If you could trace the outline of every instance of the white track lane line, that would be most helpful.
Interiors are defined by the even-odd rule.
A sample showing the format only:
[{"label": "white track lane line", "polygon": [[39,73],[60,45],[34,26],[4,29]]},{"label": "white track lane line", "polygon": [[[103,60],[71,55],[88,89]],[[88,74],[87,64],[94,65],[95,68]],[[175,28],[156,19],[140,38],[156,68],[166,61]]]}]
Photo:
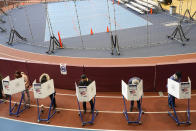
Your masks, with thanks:
[{"label": "white track lane line", "polygon": [[[122,96],[97,96],[95,97],[102,98],[122,98]],[[168,97],[167,95],[165,96],[145,96],[144,94],[143,98],[155,98]],[[77,96],[74,94],[68,94],[56,93],[56,95],[65,96]],[[191,94],[191,96],[196,96],[196,94]]]},{"label": "white track lane line", "polygon": [[[104,113],[117,114],[121,114],[124,112],[122,111],[104,111],[106,110],[102,111],[101,110],[97,111],[100,113]],[[68,111],[79,112],[79,110],[78,109],[74,109],[60,108],[56,108],[57,110],[64,111]],[[168,111],[154,112],[147,112],[149,111],[145,112],[145,114],[167,114],[168,112]],[[187,111],[175,111],[178,113],[184,113]],[[134,114],[138,114],[138,112],[129,112],[127,113]],[[190,110],[191,113],[195,113],[196,111],[196,110]],[[37,105],[32,105],[31,103],[31,107],[33,107],[37,108]],[[14,105],[15,103],[19,104],[19,102],[12,102]],[[47,106],[45,106],[43,107],[49,109],[49,107]],[[87,112],[90,112],[90,110],[87,110]],[[9,102],[7,99],[6,102]],[[172,112],[174,111],[169,111]],[[39,107],[41,107],[40,105]]]}]

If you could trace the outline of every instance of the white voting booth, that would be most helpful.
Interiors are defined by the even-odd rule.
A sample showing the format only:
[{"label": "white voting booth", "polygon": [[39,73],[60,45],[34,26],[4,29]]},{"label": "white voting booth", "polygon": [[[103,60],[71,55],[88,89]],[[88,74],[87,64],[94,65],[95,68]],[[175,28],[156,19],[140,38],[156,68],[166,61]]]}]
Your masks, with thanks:
[{"label": "white voting booth", "polygon": [[179,99],[190,99],[191,97],[191,82],[189,78],[188,77],[188,82],[177,82],[169,78],[168,79],[167,83],[168,89],[168,94],[169,94]]},{"label": "white voting booth", "polygon": [[139,100],[143,94],[143,81],[142,79],[138,85],[133,85],[135,84],[127,85],[122,79],[121,83],[122,89],[122,94],[128,101],[135,100]]},{"label": "white voting booth", "polygon": [[[79,115],[81,119],[82,123],[82,127],[83,126],[87,124],[93,124],[94,121],[96,116],[97,116],[98,112],[96,111],[95,110],[95,104],[96,88],[96,83],[94,80],[90,85],[86,86],[79,86],[75,83],[76,92],[78,107],[79,111]],[[80,106],[80,102],[89,102],[92,98],[94,101],[94,107],[92,112],[90,113],[92,113],[92,117],[90,121],[84,121],[81,111]]]},{"label": "white voting booth", "polygon": [[33,85],[34,98],[39,99],[43,99],[47,97],[55,92],[54,87],[54,82],[52,78],[51,80],[49,80],[46,82],[42,84],[40,83],[36,83],[36,80],[34,80]]},{"label": "white voting booth", "polygon": [[12,80],[11,81],[9,76],[8,76],[6,77],[2,80],[3,88],[4,95],[5,94],[12,95],[23,91],[25,90],[25,86],[24,79],[23,77],[16,79]]},{"label": "white voting booth", "polygon": [[39,101],[38,101],[39,99],[43,99],[49,96],[54,93],[55,93],[54,84],[54,82],[52,78],[51,80],[49,80],[46,82],[42,84],[40,83],[36,83],[36,80],[34,80],[33,85],[34,98],[37,99],[38,114],[38,122],[43,121],[47,121],[45,122],[49,123],[49,120],[53,117],[56,112],[56,109],[54,110],[52,114],[51,113],[52,111],[51,110],[54,103],[53,104],[54,100],[54,97],[52,100],[50,104],[49,111],[47,116],[49,116],[45,119],[41,118],[42,108],[40,111],[39,106]]},{"label": "white voting booth", "polygon": [[[24,100],[24,92],[23,92],[25,89],[25,84],[24,79],[23,77],[16,79],[12,80],[11,81],[9,76],[8,76],[6,77],[2,80],[3,90],[4,94],[10,95],[9,113],[9,115],[14,115],[19,116],[20,113],[24,111],[24,110],[28,108],[27,106],[23,106],[23,107],[21,110],[22,100]],[[19,93],[22,92],[21,98],[19,104],[19,106],[16,102],[12,107],[12,95],[17,94],[15,93]],[[15,108],[18,111],[14,112]]]},{"label": "white voting booth", "polygon": [[76,90],[76,95],[78,99],[79,102],[87,102],[91,100],[96,94],[96,84],[94,80],[89,86],[77,86],[76,82],[75,84]]},{"label": "white voting booth", "polygon": [[[122,94],[123,96],[124,108],[123,112],[128,123],[128,124],[131,123],[141,124],[143,122],[139,121],[141,120],[141,116],[143,112],[144,113],[141,108],[141,104],[143,93],[143,80],[140,80],[139,84],[136,85],[134,84],[127,85],[122,79],[121,82]],[[128,101],[136,101],[140,100],[139,102],[140,106],[139,113],[138,117],[136,121],[130,121],[127,111],[127,109],[125,99]]]},{"label": "white voting booth", "polygon": [[169,116],[171,116],[175,121],[177,125],[183,124],[187,124],[189,125],[191,124],[190,117],[190,103],[189,101],[191,97],[191,82],[188,76],[188,82],[177,82],[169,78],[168,79],[167,81],[168,93],[169,94],[179,99],[188,99],[187,110],[187,117],[186,121],[181,122],[178,117],[177,114],[176,110],[171,97],[168,97],[168,99],[171,103],[172,101],[172,106],[174,115],[173,116],[172,112],[168,111]]}]

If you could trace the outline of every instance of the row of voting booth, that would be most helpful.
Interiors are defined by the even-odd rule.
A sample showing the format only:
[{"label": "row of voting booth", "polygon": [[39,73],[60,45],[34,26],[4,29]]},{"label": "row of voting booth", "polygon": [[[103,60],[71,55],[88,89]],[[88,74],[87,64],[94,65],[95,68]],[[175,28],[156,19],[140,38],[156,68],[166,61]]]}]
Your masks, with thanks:
[{"label": "row of voting booth", "polygon": [[[20,113],[27,109],[24,105],[22,109],[22,102],[24,101],[25,89],[25,85],[24,78],[22,77],[18,79],[10,80],[10,79],[9,75],[2,80],[3,87],[3,91],[5,95],[6,94],[10,96],[9,107],[9,115],[15,115],[18,117]],[[39,107],[39,99],[44,99],[55,92],[54,87],[54,83],[53,79],[50,80],[42,84],[40,83],[36,83],[36,80],[34,80],[33,85],[34,98],[37,99],[38,118],[38,122],[42,121],[46,121],[49,122],[50,118],[52,118],[56,112],[56,109],[54,110],[52,114],[51,115],[51,110],[54,100],[52,100],[50,106],[48,114],[48,117],[45,119],[41,118],[41,115]],[[21,93],[21,97],[20,99],[19,106],[16,102],[13,106],[12,103],[12,96],[18,93]]]},{"label": "row of voting booth", "polygon": [[[136,85],[132,84],[127,85],[122,79],[121,81],[121,85],[124,107],[123,109],[123,113],[129,125],[129,123],[131,123],[142,124],[141,119],[141,117],[144,112],[143,113],[142,109],[143,85],[143,80],[140,80],[139,84]],[[95,108],[96,96],[96,83],[94,80],[90,85],[86,86],[78,86],[76,82],[75,83],[76,92],[78,108],[80,118],[83,126],[87,124],[93,124],[98,112]],[[20,113],[27,109],[27,107],[23,106],[22,107],[22,102],[24,99],[24,95],[25,87],[24,78],[21,78],[12,80],[11,81],[9,75],[2,80],[4,94],[10,95],[9,108],[9,115],[14,115],[19,116]],[[183,122],[180,121],[177,115],[175,107],[173,103],[172,99],[169,98],[169,100],[172,104],[172,107],[173,111],[168,111],[169,116],[171,116],[175,121],[177,125],[183,124],[187,124],[189,125],[191,124],[190,117],[190,110],[191,88],[191,82],[189,78],[187,82],[177,82],[169,78],[168,77],[167,84],[168,90],[168,94],[172,95],[178,99],[186,99],[188,100],[187,109],[187,121]],[[54,84],[54,83],[53,79],[52,79],[42,84],[38,83],[37,83],[35,79],[32,85],[33,87],[34,98],[37,100],[38,122],[44,121],[49,122],[50,119],[54,116],[57,111],[56,109],[52,110],[52,106],[54,102],[54,97],[50,104],[50,105],[47,118],[41,118],[41,112],[39,103],[39,99],[44,99],[49,96],[55,93]],[[134,121],[130,120],[129,115],[127,110],[127,106],[126,101],[139,101],[140,107],[137,120]],[[84,114],[81,109],[80,104],[82,102],[88,102],[91,100],[95,101],[94,102],[94,107],[92,112],[92,116],[90,121],[85,121],[83,118]],[[18,103],[12,104],[12,96],[16,94],[21,92],[21,96],[19,104]]]}]

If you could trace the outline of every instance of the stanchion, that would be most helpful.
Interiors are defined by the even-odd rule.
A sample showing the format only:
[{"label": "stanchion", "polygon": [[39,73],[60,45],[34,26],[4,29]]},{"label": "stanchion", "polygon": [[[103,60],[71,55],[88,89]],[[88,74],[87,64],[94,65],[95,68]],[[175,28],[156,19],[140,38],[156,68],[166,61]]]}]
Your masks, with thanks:
[{"label": "stanchion", "polygon": [[9,41],[8,42],[7,41],[8,45],[12,45],[14,38],[15,35],[22,40],[27,41],[27,39],[23,37],[13,28],[14,29],[11,29],[9,37]]},{"label": "stanchion", "polygon": [[119,49],[118,39],[117,35],[113,36],[112,34],[111,37],[112,50],[111,54],[114,55],[114,51],[116,51],[116,53],[119,57],[120,54]]},{"label": "stanchion", "polygon": [[1,32],[6,32],[6,29],[3,29],[1,26],[0,28]]},{"label": "stanchion", "polygon": [[[185,45],[184,40],[187,41],[191,40],[190,39],[186,37],[181,25],[181,22],[183,21],[180,21],[177,26],[173,32],[170,36],[167,37],[172,40],[176,40],[182,43],[183,47]],[[176,35],[179,34],[180,38],[177,38]]]}]

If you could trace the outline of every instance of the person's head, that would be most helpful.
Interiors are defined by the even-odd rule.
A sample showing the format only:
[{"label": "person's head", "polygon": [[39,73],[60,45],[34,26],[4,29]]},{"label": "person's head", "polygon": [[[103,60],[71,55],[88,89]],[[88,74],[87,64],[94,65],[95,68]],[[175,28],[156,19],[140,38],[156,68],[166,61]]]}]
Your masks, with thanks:
[{"label": "person's head", "polygon": [[86,75],[84,74],[81,75],[81,80],[84,81],[88,81],[88,79]]},{"label": "person's head", "polygon": [[50,80],[50,76],[46,73],[42,73],[39,79],[39,82],[41,83],[48,82],[46,81]]},{"label": "person's head", "polygon": [[41,81],[39,82],[43,83],[47,82],[47,77],[48,76],[44,75],[41,77]]},{"label": "person's head", "polygon": [[182,73],[180,72],[176,72],[174,77],[177,77],[174,79],[181,79]]},{"label": "person's head", "polygon": [[128,82],[128,84],[135,84],[135,85],[139,84],[139,80],[135,78],[136,79],[130,79]]},{"label": "person's head", "polygon": [[22,76],[20,71],[16,71],[14,75],[16,79],[17,78],[21,78]]},{"label": "person's head", "polygon": [[132,82],[132,84],[136,84],[135,85],[139,84],[139,80],[137,79],[133,79]]}]

